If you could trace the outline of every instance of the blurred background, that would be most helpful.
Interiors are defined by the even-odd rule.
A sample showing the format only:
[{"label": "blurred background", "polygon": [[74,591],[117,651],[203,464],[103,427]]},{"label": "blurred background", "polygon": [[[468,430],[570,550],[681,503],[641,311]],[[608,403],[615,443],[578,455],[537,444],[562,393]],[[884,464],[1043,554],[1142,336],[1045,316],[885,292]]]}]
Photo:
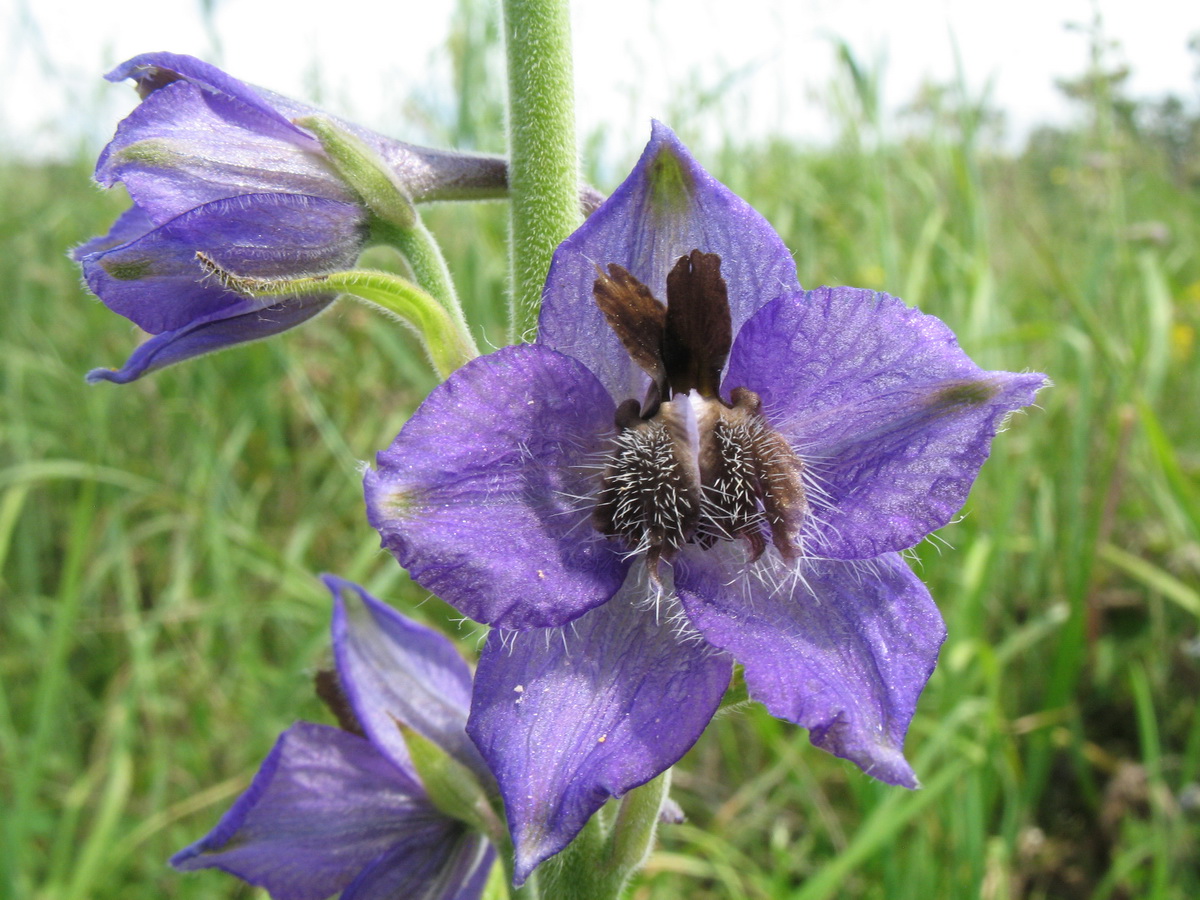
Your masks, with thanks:
[{"label": "blurred background", "polygon": [[[847,284],[889,291],[947,321],[984,368],[1043,370],[1056,381],[1000,438],[960,520],[915,550],[916,564],[945,614],[951,634],[909,734],[908,752],[926,787],[915,793],[887,787],[809,746],[805,733],[750,705],[722,715],[677,770],[674,792],[689,821],[665,829],[634,898],[1193,898],[1200,892],[1200,347],[1200,10],[1173,2],[844,2],[612,0],[574,5],[581,155],[587,179],[609,192],[641,152],[652,115],[674,126],[706,167],[759,209],[794,250],[803,285]],[[174,874],[164,859],[206,832],[245,786],[279,731],[298,718],[329,721],[311,692],[312,673],[327,662],[329,602],[314,573],[333,570],[453,635],[473,654],[481,635],[405,578],[363,519],[359,466],[389,441],[434,380],[403,330],[349,302],[284,337],[170,369],[127,387],[82,383],[89,367],[120,364],[137,340],[130,326],[84,291],[66,250],[107,229],[128,199],[89,184],[93,160],[137,95],[99,76],[127,57],[153,49],[200,54],[237,75],[411,141],[503,152],[503,56],[492,2],[291,4],[286,15],[260,0],[143,4],[5,0],[0,133],[0,679],[0,898],[259,897],[259,893],[220,873]],[[427,209],[481,340],[504,342],[506,208],[497,203]]]}]

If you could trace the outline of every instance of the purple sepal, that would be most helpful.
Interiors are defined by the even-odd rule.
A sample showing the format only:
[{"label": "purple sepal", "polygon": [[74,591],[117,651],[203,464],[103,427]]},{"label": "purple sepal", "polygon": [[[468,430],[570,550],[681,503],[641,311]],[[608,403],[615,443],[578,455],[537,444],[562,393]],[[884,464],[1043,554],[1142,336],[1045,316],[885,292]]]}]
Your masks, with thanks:
[{"label": "purple sepal", "polygon": [[333,294],[289,299],[277,305],[261,308],[254,307],[237,315],[223,316],[220,312],[210,319],[191,323],[181,328],[154,336],[141,344],[120,369],[99,368],[89,371],[86,376],[87,383],[107,381],[119,384],[129,383],[149,373],[180,362],[230,347],[255,341],[284,332],[316,316],[334,301]]},{"label": "purple sepal", "polygon": [[[444,868],[461,849],[463,841],[479,841],[433,808],[413,781],[364,739],[335,728],[301,722],[284,731],[248,789],[207,836],[174,856],[170,864],[183,870],[217,867],[266,890],[277,900],[320,900],[345,888],[386,853],[396,878],[421,881]],[[359,896],[384,897],[378,892]],[[456,895],[439,893],[429,896],[448,897]]]},{"label": "purple sepal", "polygon": [[615,407],[602,385],[578,362],[539,345],[508,347],[464,365],[429,396],[365,478],[368,520],[380,532],[383,544],[424,588],[434,593],[474,619],[502,628],[523,629],[564,624],[614,596],[629,566],[589,522],[595,474],[604,438],[612,432]]},{"label": "purple sepal", "polygon": [[1030,404],[1046,380],[1044,375],[984,371],[967,357],[946,325],[888,295],[860,289],[828,287],[778,298],[750,319],[735,338],[724,383],[724,393],[743,386],[759,393],[769,420],[789,440],[809,468],[811,555],[863,560],[912,546],[949,522],[964,503],[998,429],[1010,412]]},{"label": "purple sepal", "polygon": [[707,552],[688,547],[676,572],[676,585],[689,619],[711,644],[731,653],[743,666],[750,697],[763,703],[772,714],[807,728],[813,744],[859,765],[867,774],[886,782],[915,789],[919,784],[903,753],[903,742],[919,696],[933,670],[946,631],[929,592],[897,553],[872,560],[797,562],[790,569],[775,555],[764,555],[757,564],[748,564],[744,545],[721,542]]},{"label": "purple sepal", "polygon": [[263,96],[263,92],[229,75],[217,67],[191,56],[166,52],[151,52],[136,56],[116,67],[104,76],[108,81],[117,82],[130,78],[138,84],[139,90],[144,96],[176,81],[180,78],[206,89],[235,99],[295,133],[296,140],[306,142],[315,150],[320,146],[311,135],[294,125]]},{"label": "purple sepal", "polygon": [[650,780],[675,763],[692,746],[716,711],[731,674],[730,658],[679,631],[685,624],[659,617],[648,606],[646,579],[633,577],[614,599],[561,629],[490,635],[479,663],[468,731],[496,773],[515,847],[515,883],[519,885],[539,863],[563,849],[606,801]]},{"label": "purple sepal", "polygon": [[[263,136],[285,137],[300,150],[314,154],[314,166],[323,154],[320,144],[310,133],[293,124],[294,120],[318,114],[363,141],[391,167],[412,200],[467,199],[502,195],[507,185],[507,164],[502,157],[467,154],[412,145],[386,137],[307,104],[301,103],[263,88],[251,86],[194,57],[168,53],[145,53],[120,65],[106,76],[111,81],[133,78],[146,103],[182,80],[215,100],[211,109],[233,112],[227,123],[240,127],[263,126]],[[279,190],[288,190],[296,174],[306,177],[316,170],[306,168],[297,173],[288,168],[299,163],[294,148],[280,150],[290,162],[280,173]],[[199,154],[214,151],[218,145],[229,140],[230,135],[220,136],[215,129],[210,135],[198,134],[197,145],[188,149]],[[340,199],[346,189],[339,178],[331,175],[326,188],[303,192]],[[269,162],[262,163],[267,172],[250,172],[245,175],[269,177],[277,168]],[[228,174],[236,169],[236,158],[226,158]],[[207,189],[220,192],[224,183],[219,179]],[[136,109],[129,119],[136,121],[141,112]],[[239,150],[236,139],[226,150]],[[262,159],[253,153],[248,165]],[[205,190],[204,185],[193,185],[190,190]],[[232,187],[224,196],[234,195]]]},{"label": "purple sepal", "polygon": [[793,258],[776,232],[762,216],[704,170],[667,126],[654,122],[651,139],[631,174],[579,229],[557,248],[544,291],[537,341],[582,361],[601,381],[617,401],[644,396],[647,378],[632,362],[592,297],[597,268],[616,263],[627,269],[661,301],[666,302],[665,279],[677,258],[697,249],[721,256],[721,273],[727,285],[734,334],[763,303],[799,287]]},{"label": "purple sepal", "polygon": [[304,194],[351,203],[356,200],[335,172],[314,140],[297,141],[297,128],[238,99],[206,91],[187,81],[178,81],[151,93],[120,125],[98,160],[95,177],[103,186],[122,182],[157,225],[202,204],[238,195],[264,193]]},{"label": "purple sepal", "polygon": [[471,671],[453,644],[439,633],[405,617],[352,582],[330,575],[321,576],[334,598],[332,633],[334,652],[341,686],[371,743],[399,764],[410,768],[410,759],[398,723],[414,729],[476,772],[485,785],[492,780],[488,769],[465,731],[472,686]]},{"label": "purple sepal", "polygon": [[218,279],[207,274],[195,256],[198,250],[207,253],[217,264],[239,276],[286,277],[350,266],[362,245],[363,213],[353,205],[303,195],[257,194],[216,201],[187,212],[122,245],[81,257],[87,284],[107,306],[152,334],[175,330],[220,314],[227,316],[269,305],[225,289]]}]

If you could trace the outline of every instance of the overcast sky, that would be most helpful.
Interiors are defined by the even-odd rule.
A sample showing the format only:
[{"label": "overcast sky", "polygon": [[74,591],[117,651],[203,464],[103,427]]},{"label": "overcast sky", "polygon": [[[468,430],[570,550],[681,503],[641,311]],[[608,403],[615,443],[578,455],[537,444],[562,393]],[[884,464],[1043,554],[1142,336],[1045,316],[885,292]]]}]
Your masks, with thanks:
[{"label": "overcast sky", "polygon": [[[575,0],[573,7],[580,131],[605,130],[610,151],[630,142],[633,151],[645,140],[648,119],[681,115],[679,100],[711,91],[732,73],[738,74],[706,119],[705,127],[819,140],[831,128],[823,111],[834,66],[833,36],[844,38],[864,62],[885,60],[885,102],[892,110],[910,100],[924,77],[949,82],[955,74],[955,46],[974,92],[991,82],[993,102],[1007,112],[1011,133],[1018,137],[1039,121],[1062,121],[1070,109],[1054,87],[1054,79],[1079,75],[1087,65],[1088,39],[1065,24],[1090,22],[1097,4],[1132,73],[1131,92],[1142,97],[1172,92],[1196,100],[1198,55],[1188,52],[1188,38],[1200,32],[1200,3],[1162,0],[1012,0],[1001,4],[955,0]],[[136,102],[131,89],[105,85],[98,76],[116,63],[145,50],[172,50],[214,59],[241,79],[309,100],[316,78],[328,108],[402,137],[401,109],[413,92],[450,99],[449,75],[443,46],[454,2],[441,0],[213,0],[216,40],[200,14],[202,0],[0,0],[5,43],[0,61],[0,149],[45,152],[62,145],[99,150],[116,120]]]}]

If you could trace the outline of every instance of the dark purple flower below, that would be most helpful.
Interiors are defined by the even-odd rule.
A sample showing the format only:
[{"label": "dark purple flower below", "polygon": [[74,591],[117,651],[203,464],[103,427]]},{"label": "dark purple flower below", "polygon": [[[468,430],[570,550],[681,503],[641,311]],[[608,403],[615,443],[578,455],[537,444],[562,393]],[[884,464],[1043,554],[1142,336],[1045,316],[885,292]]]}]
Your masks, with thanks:
[{"label": "dark purple flower below", "polygon": [[409,620],[349,582],[326,575],[325,580],[335,597],[333,638],[338,677],[354,732],[300,721],[282,734],[248,789],[207,836],[176,854],[170,862],[179,869],[219,868],[266,889],[275,900],[318,900],[339,893],[343,900],[387,900],[400,896],[422,900],[478,900],[496,856],[486,838],[434,808],[417,774],[397,724],[403,724],[433,742],[487,782],[491,779],[464,730],[471,687],[470,670],[446,638]]},{"label": "dark purple flower below", "polygon": [[467,364],[430,396],[366,477],[368,515],[387,547],[421,584],[476,619],[495,626],[479,664],[468,730],[499,780],[515,845],[517,881],[567,844],[605,800],[646,782],[676,762],[696,740],[721,702],[735,660],[742,664],[750,694],[776,715],[808,728],[813,742],[891,784],[918,785],[901,747],[945,634],[937,608],[899,554],[947,523],[960,508],[1007,414],[1032,402],[1044,376],[983,371],[963,353],[947,326],[887,295],[848,287],[800,291],[791,256],[767,222],[701,168],[668,129],[659,125],[632,175],[556,253],[546,285],[537,344],[507,348]]}]

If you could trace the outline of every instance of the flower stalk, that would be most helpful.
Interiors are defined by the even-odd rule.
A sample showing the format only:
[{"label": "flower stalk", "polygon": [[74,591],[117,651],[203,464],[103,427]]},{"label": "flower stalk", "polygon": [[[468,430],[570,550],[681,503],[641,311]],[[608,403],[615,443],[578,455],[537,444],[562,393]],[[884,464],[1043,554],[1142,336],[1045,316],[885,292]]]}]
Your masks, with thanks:
[{"label": "flower stalk", "polygon": [[512,295],[510,301],[511,338],[516,342],[532,338],[537,322],[542,291],[554,249],[580,225],[578,161],[576,147],[572,64],[568,5],[562,0],[507,0],[503,3],[509,91],[508,121],[510,165]]},{"label": "flower stalk", "polygon": [[439,303],[446,311],[463,334],[470,334],[448,266],[438,244],[418,216],[410,227],[397,227],[381,220],[374,222],[373,236],[377,241],[391,246],[401,254],[407,264],[412,276],[412,280]]},{"label": "flower stalk", "polygon": [[393,315],[413,330],[421,341],[436,372],[442,379],[479,354],[464,325],[460,325],[430,294],[411,282],[389,273],[367,270],[350,270],[293,278],[253,278],[229,272],[204,253],[195,254],[201,266],[227,289],[249,297],[301,297],[343,292]]}]

